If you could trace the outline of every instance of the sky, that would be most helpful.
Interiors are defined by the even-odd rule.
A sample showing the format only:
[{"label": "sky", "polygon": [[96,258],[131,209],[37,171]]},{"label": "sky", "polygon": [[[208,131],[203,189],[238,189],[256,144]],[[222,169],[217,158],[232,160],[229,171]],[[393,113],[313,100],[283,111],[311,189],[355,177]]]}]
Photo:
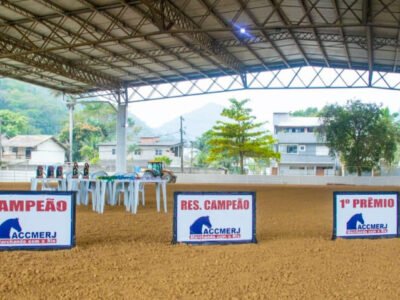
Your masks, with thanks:
[{"label": "sky", "polygon": [[337,103],[344,104],[350,99],[356,99],[365,102],[371,102],[382,105],[389,108],[392,113],[400,111],[400,91],[368,88],[356,89],[358,88],[349,88],[345,89],[306,89],[298,90],[294,89],[282,90],[250,90],[186,97],[174,98],[144,102],[130,103],[128,109],[151,127],[157,127],[171,120],[201,107],[210,102],[218,104],[225,107],[229,107],[229,98],[235,98],[239,100],[250,99],[248,105],[252,110],[252,115],[256,116],[258,121],[265,121],[269,122],[269,128],[272,129],[272,116],[274,112],[288,112],[314,107],[321,108],[327,104]]}]

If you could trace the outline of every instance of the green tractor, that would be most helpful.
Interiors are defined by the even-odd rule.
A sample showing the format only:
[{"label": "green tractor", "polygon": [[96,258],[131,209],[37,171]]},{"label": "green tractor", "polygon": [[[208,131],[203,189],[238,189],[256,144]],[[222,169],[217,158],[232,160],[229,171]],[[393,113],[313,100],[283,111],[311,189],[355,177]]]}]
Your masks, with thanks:
[{"label": "green tractor", "polygon": [[148,164],[147,169],[144,170],[143,177],[145,179],[151,179],[155,178],[160,177],[164,180],[167,180],[168,183],[175,183],[177,178],[172,171],[164,168],[164,164],[163,162],[155,161],[149,161]]}]

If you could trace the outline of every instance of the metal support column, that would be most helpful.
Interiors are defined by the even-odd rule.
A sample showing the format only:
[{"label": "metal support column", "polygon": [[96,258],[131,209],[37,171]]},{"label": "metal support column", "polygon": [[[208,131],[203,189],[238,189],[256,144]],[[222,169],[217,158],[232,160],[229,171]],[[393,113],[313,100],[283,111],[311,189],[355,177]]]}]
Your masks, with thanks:
[{"label": "metal support column", "polygon": [[69,101],[67,103],[67,107],[69,110],[69,162],[72,163],[73,161],[73,130],[74,126],[73,121],[74,123],[73,115],[75,103],[74,99],[69,99]]},{"label": "metal support column", "polygon": [[127,92],[126,88],[124,94],[121,95],[121,93],[119,90],[117,94],[118,98],[117,116],[116,135],[117,139],[116,144],[116,172],[125,173],[127,169],[126,158],[127,147],[126,146],[126,134],[127,112],[127,108],[128,104],[127,99]]}]

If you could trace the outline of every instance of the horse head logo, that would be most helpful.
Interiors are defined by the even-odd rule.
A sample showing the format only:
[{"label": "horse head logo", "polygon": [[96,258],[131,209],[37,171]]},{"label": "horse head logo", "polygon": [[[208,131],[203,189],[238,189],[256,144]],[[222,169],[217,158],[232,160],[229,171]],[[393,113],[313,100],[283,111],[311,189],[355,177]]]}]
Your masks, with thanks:
[{"label": "horse head logo", "polygon": [[209,216],[203,216],[194,221],[194,222],[190,227],[190,234],[202,234],[203,230],[203,225],[207,227],[207,228],[211,228],[212,226],[209,219]]},{"label": "horse head logo", "polygon": [[17,218],[13,218],[5,221],[0,225],[0,239],[9,239],[10,237],[10,233],[12,228],[19,232],[23,231],[19,223],[19,219]]},{"label": "horse head logo", "polygon": [[359,213],[352,216],[347,223],[347,230],[352,230],[357,229],[357,224],[358,222],[362,224],[364,224],[364,220],[362,215],[363,214]]}]

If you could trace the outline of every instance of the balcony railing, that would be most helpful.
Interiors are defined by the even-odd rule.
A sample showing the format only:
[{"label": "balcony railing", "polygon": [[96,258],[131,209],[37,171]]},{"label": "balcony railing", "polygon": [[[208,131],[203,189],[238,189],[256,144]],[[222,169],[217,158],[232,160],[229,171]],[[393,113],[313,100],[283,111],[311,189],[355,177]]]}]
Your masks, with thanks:
[{"label": "balcony railing", "polygon": [[28,160],[30,159],[29,155],[28,157],[24,154],[8,153],[4,153],[2,157],[3,160],[5,161],[22,160]]},{"label": "balcony railing", "polygon": [[318,136],[314,133],[310,132],[312,133],[279,133],[275,135],[275,137],[278,141],[278,143],[297,144],[303,144],[312,143],[314,144],[319,143],[323,143],[323,141],[319,140]]}]

